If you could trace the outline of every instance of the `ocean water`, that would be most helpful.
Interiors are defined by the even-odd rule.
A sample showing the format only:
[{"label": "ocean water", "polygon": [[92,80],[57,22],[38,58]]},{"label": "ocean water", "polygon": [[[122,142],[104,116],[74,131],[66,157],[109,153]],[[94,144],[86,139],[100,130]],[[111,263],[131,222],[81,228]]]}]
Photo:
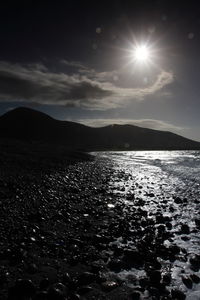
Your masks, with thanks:
[{"label": "ocean water", "polygon": [[[189,276],[193,274],[200,276],[200,272],[191,269],[190,258],[196,254],[200,255],[200,232],[195,223],[195,219],[200,219],[200,151],[128,151],[124,152],[101,152],[94,154],[112,165],[113,171],[109,185],[112,193],[117,195],[120,200],[124,205],[124,211],[128,212],[134,203],[133,201],[129,201],[127,195],[134,193],[135,198],[139,198],[145,201],[143,206],[148,212],[148,217],[154,217],[156,213],[160,213],[171,218],[173,238],[165,241],[165,245],[168,246],[176,244],[181,248],[182,257],[173,262],[160,261],[164,268],[170,270],[172,277],[172,282],[170,288],[177,288],[183,291],[187,295],[187,299],[193,300],[200,299],[200,284],[193,284],[193,288],[189,289],[182,283],[182,276]],[[131,275],[143,276],[144,274],[136,270],[124,270],[117,275],[124,280]],[[188,224],[190,232],[188,234],[182,233],[180,229],[183,224]],[[178,197],[183,201],[180,205],[173,200]],[[120,239],[116,242],[120,244]],[[111,204],[110,209],[113,209]]]}]

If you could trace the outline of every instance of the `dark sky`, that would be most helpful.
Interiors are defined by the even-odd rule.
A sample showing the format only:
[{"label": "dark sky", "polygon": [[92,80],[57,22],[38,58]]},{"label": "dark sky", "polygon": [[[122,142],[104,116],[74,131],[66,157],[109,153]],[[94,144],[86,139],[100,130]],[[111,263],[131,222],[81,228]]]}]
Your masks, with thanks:
[{"label": "dark sky", "polygon": [[[32,107],[47,113],[56,118],[66,120],[72,120],[94,126],[98,126],[114,123],[126,123],[163,130],[169,130],[193,139],[200,140],[200,124],[199,120],[200,102],[200,10],[199,1],[166,1],[162,0],[134,1],[75,1],[34,1],[7,1],[0,5],[0,114],[18,106],[25,106]],[[134,49],[136,45],[147,45],[150,52],[150,59],[145,63],[136,63],[133,58]]]}]

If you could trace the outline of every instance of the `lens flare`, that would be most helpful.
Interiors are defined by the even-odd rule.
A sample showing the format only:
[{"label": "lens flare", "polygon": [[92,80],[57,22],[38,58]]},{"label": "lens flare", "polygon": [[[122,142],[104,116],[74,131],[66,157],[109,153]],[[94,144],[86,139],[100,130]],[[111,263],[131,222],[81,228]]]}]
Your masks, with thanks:
[{"label": "lens flare", "polygon": [[144,62],[148,61],[150,57],[150,53],[148,47],[144,45],[139,45],[141,46],[137,46],[133,51],[134,51],[134,57],[136,61],[140,62]]}]

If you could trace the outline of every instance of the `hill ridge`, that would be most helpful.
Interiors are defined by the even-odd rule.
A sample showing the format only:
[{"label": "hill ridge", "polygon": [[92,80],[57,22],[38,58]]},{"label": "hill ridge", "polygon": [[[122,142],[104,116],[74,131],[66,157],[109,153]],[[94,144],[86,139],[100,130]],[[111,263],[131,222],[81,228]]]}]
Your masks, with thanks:
[{"label": "hill ridge", "polygon": [[9,111],[0,117],[0,137],[7,138],[12,138],[26,140],[35,140],[43,142],[62,144],[67,145],[74,149],[79,149],[87,151],[108,150],[181,150],[200,149],[200,143],[183,137],[177,134],[168,131],[164,131],[140,127],[135,125],[127,124],[123,125],[119,124],[108,125],[104,127],[95,128],[74,122],[57,120],[46,114],[37,110],[25,107],[19,107]]}]

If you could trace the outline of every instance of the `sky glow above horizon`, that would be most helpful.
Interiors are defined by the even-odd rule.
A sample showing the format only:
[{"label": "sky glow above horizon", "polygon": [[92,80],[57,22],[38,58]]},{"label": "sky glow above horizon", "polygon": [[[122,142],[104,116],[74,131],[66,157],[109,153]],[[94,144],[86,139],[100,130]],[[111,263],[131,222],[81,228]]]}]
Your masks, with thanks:
[{"label": "sky glow above horizon", "polygon": [[122,124],[128,123],[160,130],[168,130],[195,140],[200,140],[200,125],[199,120],[200,98],[199,84],[200,70],[199,65],[200,35],[199,30],[200,10],[198,2],[191,1],[189,6],[181,1],[170,3],[166,0],[159,1],[114,1],[110,0],[107,6],[89,1],[84,2],[80,1],[63,4],[53,1],[47,5],[36,1],[19,2],[15,4],[3,3],[0,15],[0,36],[1,40],[0,63],[0,114],[19,106],[31,107],[42,111],[58,119],[80,122],[94,126],[117,123]]}]

